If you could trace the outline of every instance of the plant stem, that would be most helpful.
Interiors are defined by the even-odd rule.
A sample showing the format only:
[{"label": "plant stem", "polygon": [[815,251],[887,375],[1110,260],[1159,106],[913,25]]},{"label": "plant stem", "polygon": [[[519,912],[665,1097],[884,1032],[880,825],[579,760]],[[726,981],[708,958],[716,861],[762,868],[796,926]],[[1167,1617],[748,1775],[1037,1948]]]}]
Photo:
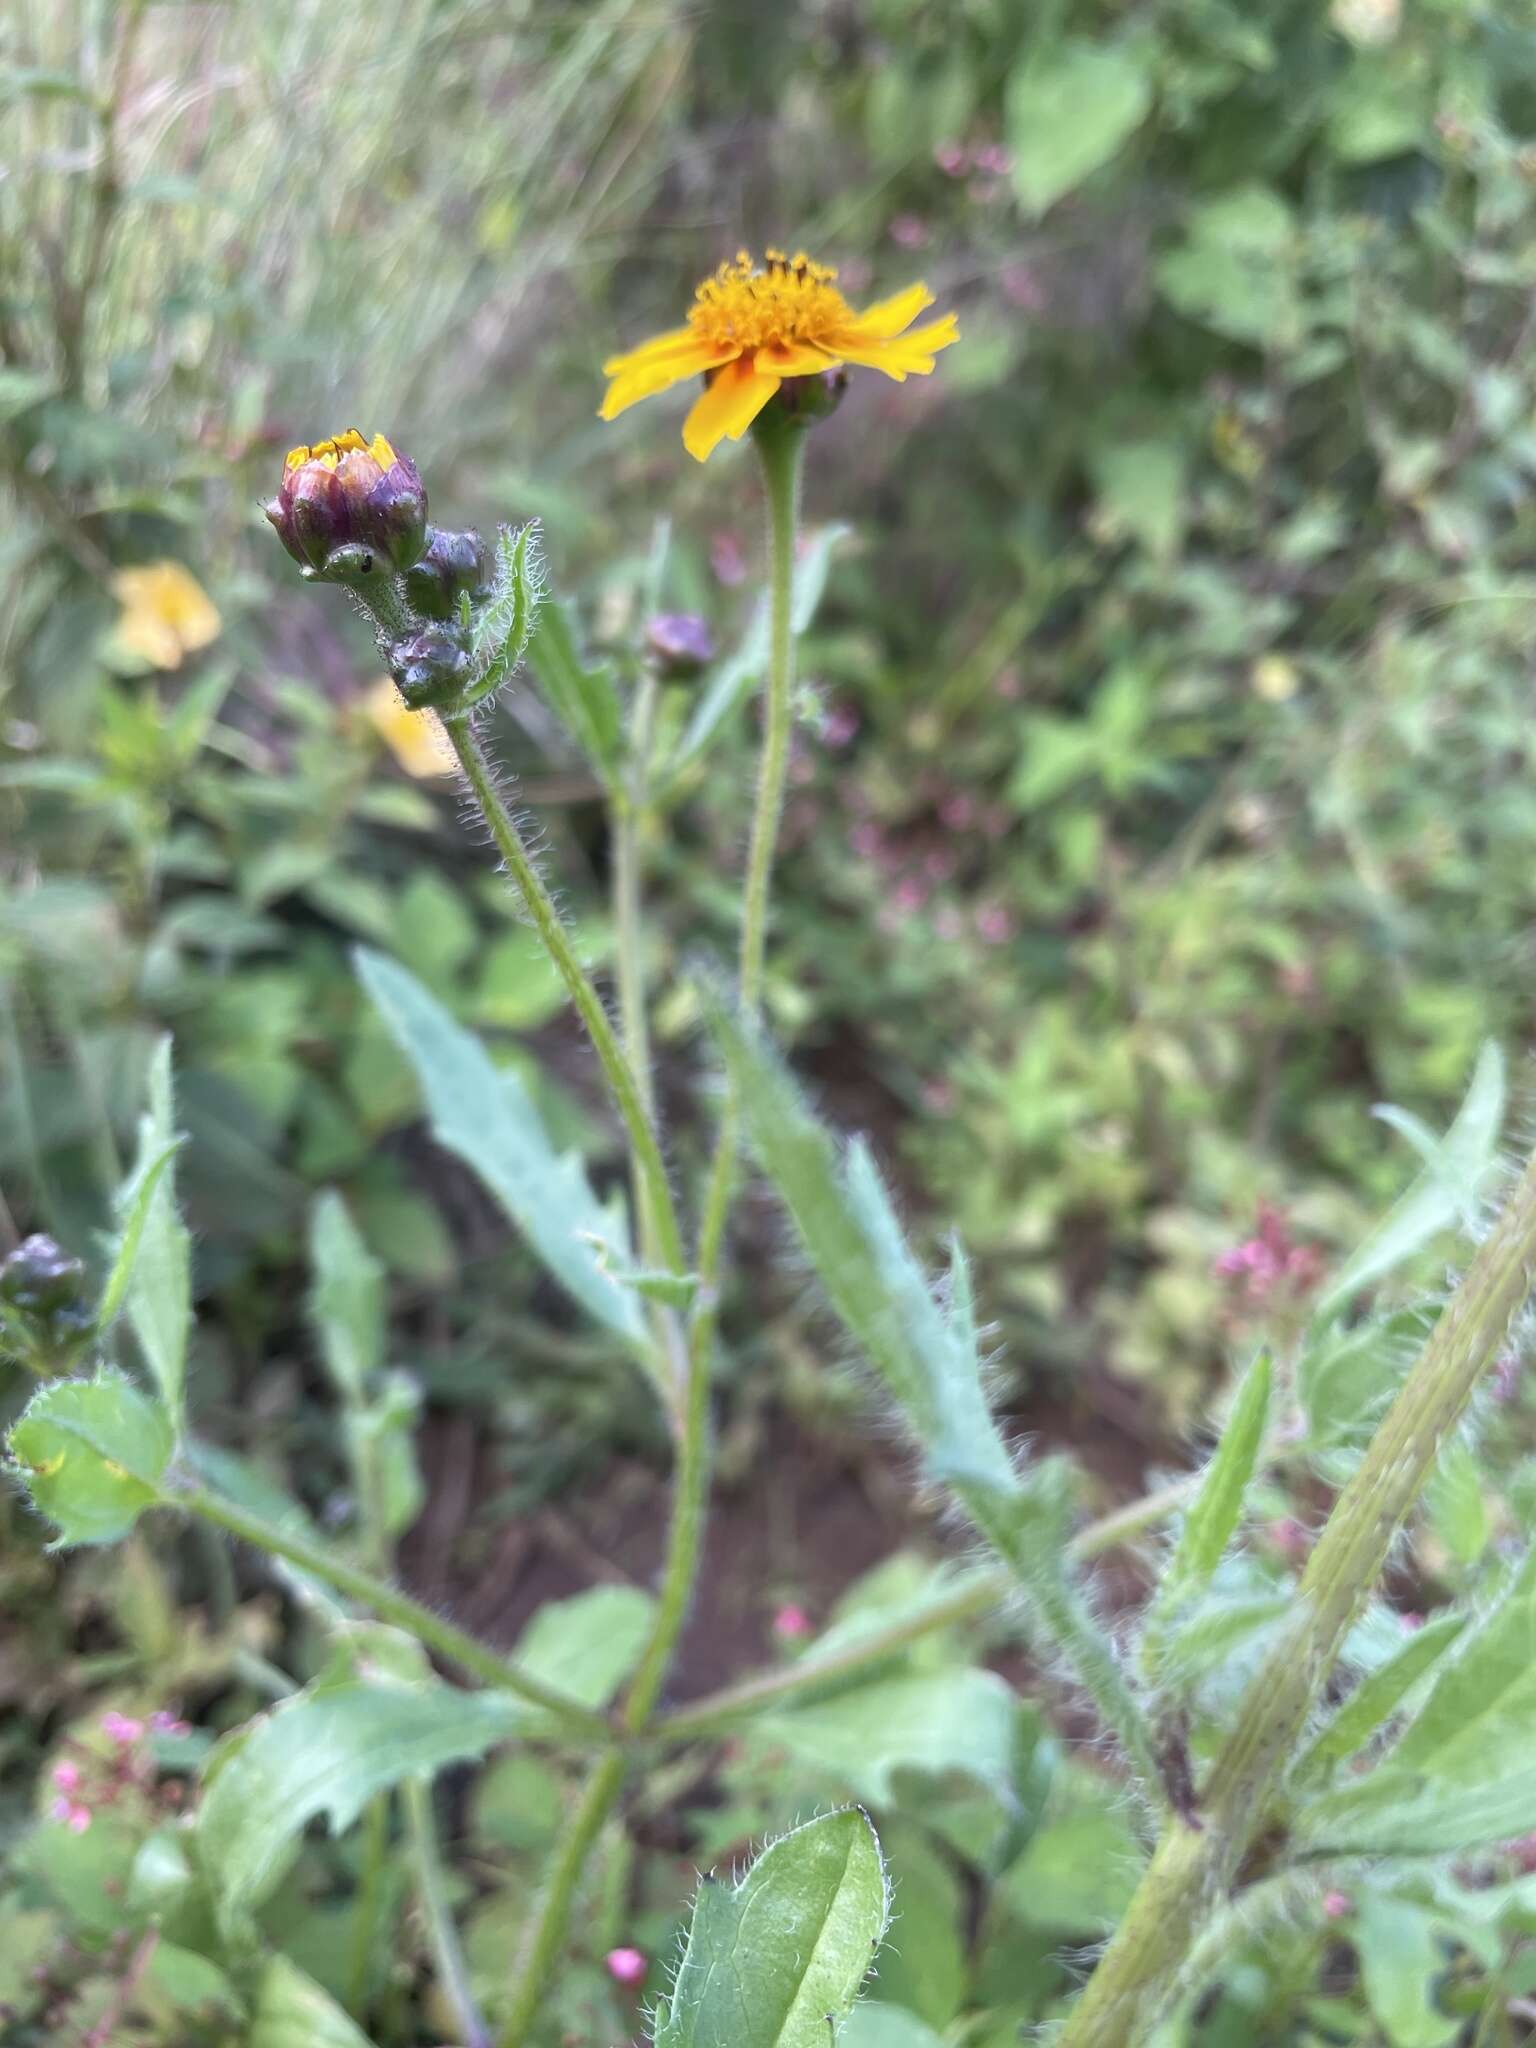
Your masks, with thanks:
[{"label": "plant stem", "polygon": [[[659,1741],[681,1742],[713,1734],[735,1720],[851,1676],[931,1634],[982,1617],[1010,1599],[1018,1588],[1013,1573],[998,1569],[979,1571],[951,1593],[839,1650],[752,1676],[662,1717],[649,1730]],[[1084,1526],[1072,1540],[1068,1552],[1077,1563],[1091,1560],[1169,1516],[1197,1489],[1201,1476],[1197,1472],[1115,1510]]]},{"label": "plant stem", "polygon": [[[655,1128],[655,1108],[643,939],[641,839],[645,824],[650,753],[658,688],[656,672],[648,666],[638,684],[630,725],[628,778],[615,794],[613,832],[613,897],[616,943],[616,972],[623,1045],[644,1112]],[[637,1158],[633,1169],[633,1195],[639,1239],[647,1262],[656,1259],[655,1224],[645,1180]]]},{"label": "plant stem", "polygon": [[491,1688],[512,1692],[549,1713],[573,1732],[608,1743],[616,1732],[604,1718],[528,1675],[487,1646],[380,1577],[348,1561],[335,1550],[322,1547],[260,1519],[205,1488],[193,1484],[165,1498],[164,1505],[183,1509],[259,1550],[297,1566],[402,1629]]},{"label": "plant stem", "polygon": [[663,1685],[692,1600],[702,1546],[709,1491],[711,1442],[709,1404],[713,1318],[701,1311],[691,1324],[687,1363],[686,1399],[676,1461],[667,1552],[654,1625],[620,1712],[620,1722],[626,1733],[639,1734],[647,1727]]},{"label": "plant stem", "polygon": [[1199,1825],[1170,1821],[1120,1926],[1069,2018],[1058,2048],[1099,2048],[1106,2042],[1144,2043],[1177,1994],[1189,1954],[1210,1914],[1228,1895],[1251,1845],[1266,1825],[1277,1789],[1347,1636],[1479,1379],[1499,1354],[1530,1290],[1536,1263],[1536,1160],[1533,1155],[1491,1233],[1486,1237],[1335,1506],[1300,1580],[1294,1619],[1252,1681],[1200,1799]]},{"label": "plant stem", "polygon": [[[750,1014],[759,1008],[765,961],[772,869],[782,812],[792,733],[794,676],[793,575],[805,428],[765,419],[753,436],[759,456],[768,516],[768,558],[770,601],[770,645],[763,735],[745,881],[738,970],[738,996],[742,1009]],[[733,1093],[726,1100],[708,1179],[701,1226],[698,1268],[706,1291],[716,1278],[733,1188],[740,1115]]]},{"label": "plant stem", "polygon": [[539,2012],[547,1985],[561,1954],[569,1918],[585,1862],[621,1793],[628,1762],[624,1753],[612,1749],[592,1766],[557,1859],[551,1869],[519,1964],[508,2013],[500,2037],[500,2048],[524,2048]]},{"label": "plant stem", "polygon": [[467,1965],[447,1897],[430,1784],[415,1777],[403,1783],[402,1793],[416,1877],[418,1895],[442,1991],[454,2013],[463,2048],[491,2048],[493,2037],[475,2001]]},{"label": "plant stem", "polygon": [[354,1911],[348,1973],[348,2008],[359,2023],[366,2021],[369,1985],[379,1934],[379,1923],[383,1902],[383,1882],[389,1844],[390,1797],[386,1791],[369,1800],[364,1816],[361,1859]]},{"label": "plant stem", "polygon": [[613,1099],[626,1128],[636,1172],[644,1187],[647,1205],[654,1221],[660,1257],[674,1273],[685,1271],[680,1231],[660,1147],[636,1079],[592,982],[578,960],[568,932],[503,799],[486,756],[467,716],[445,717],[443,723],[484,820],[594,1046]]}]

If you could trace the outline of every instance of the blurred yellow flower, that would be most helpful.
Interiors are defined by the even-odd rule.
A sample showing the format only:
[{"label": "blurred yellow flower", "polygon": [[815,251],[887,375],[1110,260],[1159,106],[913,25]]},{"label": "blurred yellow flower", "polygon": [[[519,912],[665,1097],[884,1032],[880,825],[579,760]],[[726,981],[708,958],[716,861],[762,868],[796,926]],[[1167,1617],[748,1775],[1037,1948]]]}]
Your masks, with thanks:
[{"label": "blurred yellow flower", "polygon": [[435,711],[412,711],[405,706],[392,679],[386,675],[372,685],[361,700],[364,714],[403,770],[417,780],[452,774],[455,769],[454,757]]},{"label": "blurred yellow flower", "polygon": [[191,572],[176,560],[166,560],[122,570],[112,578],[112,592],[122,607],[115,631],[122,646],[157,669],[178,669],[186,655],[207,646],[219,636],[222,622],[218,610]]},{"label": "blurred yellow flower", "polygon": [[703,462],[723,437],[739,440],[786,379],[817,376],[850,363],[875,368],[897,381],[932,372],[935,353],[959,338],[952,312],[910,333],[911,322],[935,299],[921,282],[858,314],[835,287],[836,270],[813,262],[805,254],[768,250],[761,269],[746,250],[698,286],[687,324],[604,362],[604,373],[611,381],[599,413],[604,420],[700,372],[709,380],[684,421],[683,440],[689,452]]}]

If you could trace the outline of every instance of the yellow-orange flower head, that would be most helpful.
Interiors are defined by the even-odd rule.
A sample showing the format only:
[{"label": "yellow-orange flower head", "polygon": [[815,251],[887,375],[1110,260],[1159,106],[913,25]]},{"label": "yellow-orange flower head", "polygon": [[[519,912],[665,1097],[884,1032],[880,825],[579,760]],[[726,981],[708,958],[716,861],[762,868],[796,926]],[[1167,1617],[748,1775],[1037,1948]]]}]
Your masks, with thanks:
[{"label": "yellow-orange flower head", "polygon": [[698,287],[686,326],[660,335],[603,365],[610,382],[599,415],[609,421],[634,404],[700,372],[708,381],[684,421],[683,444],[703,462],[724,437],[739,440],[786,379],[815,376],[851,364],[877,369],[897,381],[933,371],[935,354],[959,338],[954,313],[914,330],[910,323],[935,300],[921,282],[858,313],[835,286],[836,271],[804,256],[770,249],[761,268],[745,250]]}]

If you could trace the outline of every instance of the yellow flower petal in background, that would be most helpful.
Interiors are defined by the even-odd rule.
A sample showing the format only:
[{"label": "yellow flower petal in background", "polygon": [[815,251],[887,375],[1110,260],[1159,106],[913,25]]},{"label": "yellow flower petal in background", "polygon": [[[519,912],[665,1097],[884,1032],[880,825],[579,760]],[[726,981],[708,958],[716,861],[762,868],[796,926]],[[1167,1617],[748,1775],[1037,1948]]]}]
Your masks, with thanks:
[{"label": "yellow flower petal in background", "polygon": [[178,669],[186,655],[210,644],[220,634],[222,622],[219,611],[186,566],[169,559],[120,571],[112,579],[112,592],[122,607],[115,631],[122,647],[158,669]]},{"label": "yellow flower petal in background", "polygon": [[411,711],[404,705],[392,680],[386,675],[373,684],[361,700],[363,713],[403,770],[417,780],[453,774],[455,767],[453,754],[435,711]]}]

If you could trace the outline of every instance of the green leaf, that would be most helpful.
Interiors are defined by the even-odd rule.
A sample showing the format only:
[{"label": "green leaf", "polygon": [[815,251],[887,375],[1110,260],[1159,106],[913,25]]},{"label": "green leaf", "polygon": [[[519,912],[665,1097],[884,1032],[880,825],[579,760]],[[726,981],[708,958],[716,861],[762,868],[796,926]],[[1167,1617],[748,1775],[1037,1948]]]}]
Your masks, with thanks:
[{"label": "green leaf", "polygon": [[950,1486],[968,1514],[1013,1570],[1029,1603],[1031,1624],[1062,1653],[1145,1777],[1153,1775],[1151,1744],[1115,1651],[1068,1572],[1067,1547],[1075,1504],[1075,1478],[1060,1458],[1032,1467],[1022,1483],[986,1404],[965,1272],[955,1314],[944,1312],[907,1246],[871,1156],[856,1142],[841,1160],[832,1139],[812,1114],[755,1021],[732,1015],[706,994],[706,1012],[722,1051],[752,1146],[789,1209],[807,1254],[834,1307],[893,1394],[924,1451],[930,1475]]},{"label": "green leaf", "polygon": [[509,1733],[516,1720],[516,1704],[496,1692],[470,1693],[435,1682],[411,1685],[351,1679],[318,1683],[221,1741],[207,1764],[195,1831],[201,1864],[215,1892],[219,1921],[226,1936],[234,1936],[283,1877],[307,1824],[323,1814],[337,1835],[348,1829],[371,1798],[408,1778],[426,1777],[450,1763],[480,1756]]},{"label": "green leaf", "polygon": [[912,1772],[932,1777],[962,1776],[977,1781],[1005,1805],[1013,1804],[1018,1699],[1012,1688],[994,1672],[963,1668],[890,1678],[849,1691],[821,1703],[768,1716],[758,1725],[762,1738],[804,1764],[839,1778],[859,1799],[879,1808],[895,1804],[897,1773]]},{"label": "green leaf", "polygon": [[159,1180],[183,1142],[178,1138],[157,1155],[139,1159],[117,1197],[120,1220],[112,1264],[98,1306],[96,1325],[98,1335],[104,1334],[120,1313],[132,1276],[141,1238]]},{"label": "green leaf", "polygon": [[[519,1638],[512,1655],[520,1670],[595,1711],[607,1706],[637,1665],[652,1625],[655,1603],[651,1596],[631,1586],[608,1585],[541,1606]],[[512,1711],[529,1730],[545,1720],[538,1709],[513,1701]]]},{"label": "green leaf", "polygon": [[465,700],[466,709],[490,697],[511,679],[524,657],[543,595],[543,576],[536,521],[531,521],[515,533],[505,525],[498,529],[494,589],[476,620],[472,653],[478,678]]},{"label": "green leaf", "polygon": [[[553,1274],[598,1321],[633,1345],[644,1343],[644,1318],[636,1294],[608,1274],[591,1246],[594,1238],[613,1242],[615,1223],[594,1196],[577,1157],[556,1155],[527,1089],[513,1072],[495,1067],[480,1040],[462,1028],[413,975],[381,954],[360,947],[355,954],[359,975],[396,1041],[416,1069],[436,1140],[476,1170]],[[616,1247],[627,1264],[628,1246]]]},{"label": "green leaf", "polygon": [[132,1329],[178,1434],[183,1420],[186,1355],[191,1325],[191,1240],[177,1208],[174,1169],[170,1159],[179,1142],[174,1123],[171,1039],[161,1038],[149,1070],[149,1103],[140,1125],[138,1160],[119,1197],[119,1248],[108,1290],[110,1296],[120,1268],[127,1267],[121,1290]]},{"label": "green leaf", "polygon": [[1160,1669],[1167,1637],[1185,1607],[1209,1585],[1238,1525],[1265,1438],[1271,1394],[1271,1366],[1267,1354],[1260,1354],[1241,1384],[1216,1451],[1201,1480],[1199,1491],[1185,1516],[1172,1557],[1168,1561],[1147,1617],[1142,1653],[1149,1673]]},{"label": "green leaf", "polygon": [[1536,1662],[1531,1653],[1536,1640],[1536,1549],[1533,1545],[1496,1606],[1462,1640],[1457,1656],[1443,1668],[1422,1708],[1391,1754],[1393,1767],[1433,1770],[1438,1775],[1477,1779],[1488,1758],[1529,1743],[1536,1734]]},{"label": "green leaf", "polygon": [[1191,210],[1184,242],[1164,255],[1155,272],[1161,293],[1180,313],[1222,335],[1256,346],[1291,344],[1300,338],[1301,304],[1296,284],[1294,259],[1295,229],[1290,211],[1279,195],[1265,185],[1236,187]]},{"label": "green leaf", "polygon": [[1444,1781],[1430,1771],[1402,1768],[1388,1760],[1359,1782],[1324,1795],[1294,1810],[1293,1843],[1308,1855],[1433,1856],[1451,1855],[1506,1841],[1536,1830],[1536,1765],[1512,1765],[1507,1754],[1485,1753],[1479,1776]]},{"label": "green leaf", "polygon": [[372,2048],[372,2044],[331,1997],[284,1956],[277,1955],[266,1964],[260,1983],[247,2048]]},{"label": "green leaf", "polygon": [[658,2007],[653,2037],[656,2048],[827,2048],[851,2009],[886,1931],[890,1904],[877,1839],[865,1814],[851,1809],[815,1819],[771,1845],[734,1887],[706,1880],[697,1896],[684,1954],[669,1998]]},{"label": "green leaf", "polygon": [[1393,2048],[1443,2048],[1462,2034],[1462,2022],[1439,2009],[1435,1998],[1436,1987],[1446,1970],[1447,1956],[1438,1917],[1418,1904],[1367,1889],[1358,1901],[1353,1932],[1366,1999]]},{"label": "green leaf", "polygon": [[369,1380],[383,1366],[385,1348],[385,1312],[384,1267],[372,1256],[338,1192],[329,1189],[317,1198],[310,1211],[310,1256],[313,1273],[311,1311],[327,1370],[339,1394],[352,1405],[362,1402]]},{"label": "green leaf", "polygon": [[1506,1101],[1505,1061],[1497,1044],[1490,1040],[1481,1049],[1467,1094],[1448,1132],[1427,1159],[1426,1168],[1347,1262],[1317,1304],[1317,1318],[1324,1321],[1359,1292],[1406,1262],[1446,1229],[1474,1224],[1498,1157],[1497,1147]]},{"label": "green leaf", "polygon": [[837,2036],[837,2048],[945,2048],[942,2039],[928,2023],[906,2008],[881,2001],[865,2000],[856,2005],[846,2025]]},{"label": "green leaf", "polygon": [[1396,1713],[1444,1652],[1467,1626],[1468,1616],[1453,1613],[1434,1617],[1407,1637],[1398,1652],[1360,1681],[1320,1732],[1297,1767],[1297,1777],[1304,1780],[1326,1766],[1357,1754],[1370,1737]]},{"label": "green leaf", "polygon": [[1006,97],[1006,132],[1013,159],[1013,184],[1026,211],[1037,216],[1107,163],[1146,117],[1152,98],[1152,84],[1141,56],[1129,48],[1070,38],[1041,55],[1027,57],[1009,76]]},{"label": "green leaf", "polygon": [[14,1470],[39,1510],[57,1526],[63,1546],[117,1542],[131,1530],[140,1512],[157,1502],[175,1440],[166,1409],[140,1392],[123,1375],[106,1370],[93,1380],[58,1380],[40,1389],[9,1433],[7,1443]]},{"label": "green leaf", "polygon": [[1424,1505],[1432,1527],[1453,1558],[1464,1567],[1470,1567],[1482,1556],[1489,1538],[1489,1521],[1480,1465],[1470,1446],[1462,1438],[1453,1438],[1445,1444],[1425,1492]]},{"label": "green leaf", "polygon": [[1419,1307],[1366,1321],[1348,1330],[1333,1322],[1311,1331],[1297,1367],[1297,1391],[1307,1418],[1312,1447],[1319,1450],[1347,1444],[1363,1445],[1382,1409],[1398,1388],[1424,1343],[1433,1323]]},{"label": "green leaf", "polygon": [[[703,687],[701,695],[669,765],[673,774],[704,753],[721,724],[743,703],[756,683],[767,673],[770,639],[769,605],[766,598],[758,603],[740,647],[718,664]],[[835,522],[814,532],[794,566],[791,605],[791,629],[797,638],[808,629],[822,600],[834,551],[852,529]]]},{"label": "green leaf", "polygon": [[618,765],[622,743],[622,711],[611,668],[604,666],[589,668],[578,655],[574,628],[567,610],[555,601],[543,604],[528,647],[529,666],[541,693],[559,721],[573,737],[592,766],[606,778]]}]

